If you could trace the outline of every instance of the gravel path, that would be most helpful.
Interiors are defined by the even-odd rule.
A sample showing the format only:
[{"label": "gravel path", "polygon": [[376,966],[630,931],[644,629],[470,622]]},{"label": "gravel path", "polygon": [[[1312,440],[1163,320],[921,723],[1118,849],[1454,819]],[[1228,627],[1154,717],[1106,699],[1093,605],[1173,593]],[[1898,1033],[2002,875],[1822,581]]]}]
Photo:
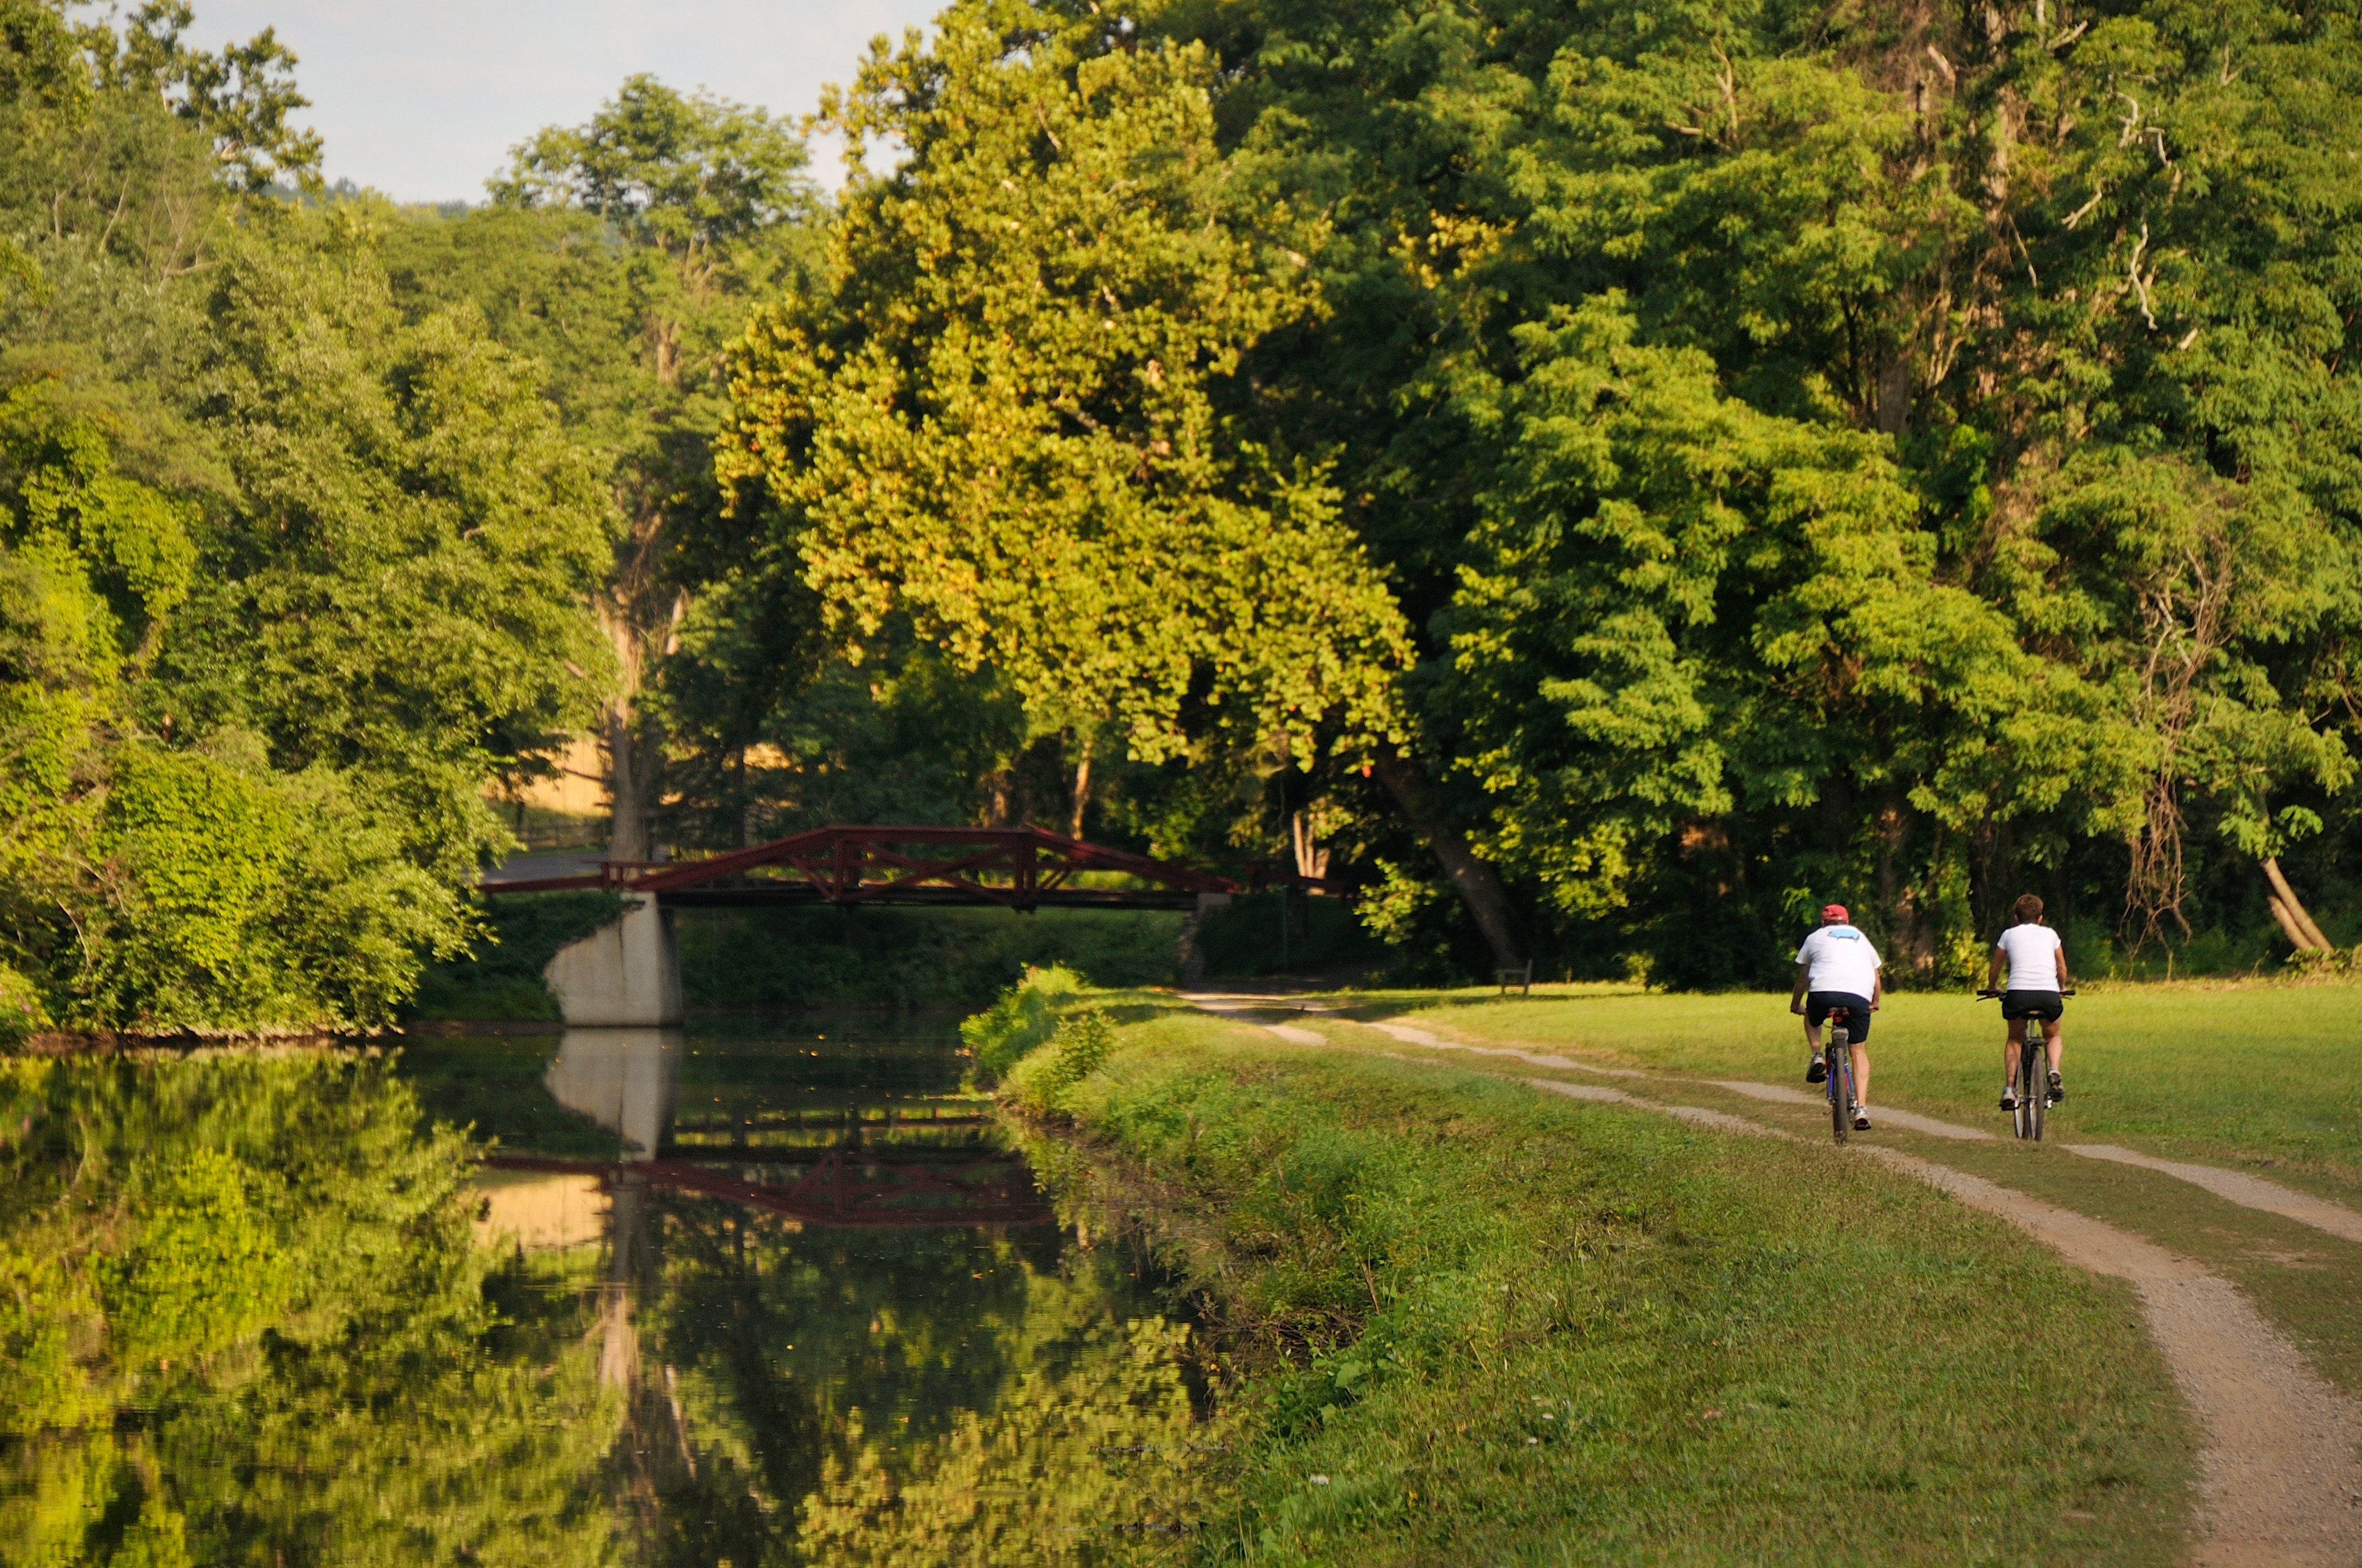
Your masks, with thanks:
[{"label": "gravel path", "polygon": [[[2204,1430],[2195,1568],[2362,1568],[2362,1409],[2316,1375],[2295,1346],[2274,1330],[2229,1281],[2133,1233],[1917,1155],[1858,1142],[1848,1150],[1877,1159],[2019,1227],[2083,1268],[2128,1280],[2140,1299],[2147,1325]],[[2062,1145],[2076,1154],[2158,1169],[2246,1206],[2301,1220],[2349,1240],[2362,1241],[2362,1214],[2238,1173],[2164,1161],[2107,1145]],[[1605,1085],[1523,1077],[1521,1081],[1551,1094],[1656,1111],[1725,1131],[1791,1138],[1794,1134],[1716,1110],[1650,1101]],[[1601,1068],[1553,1055],[1450,1042],[1411,1025],[1368,1023],[1400,1042],[1606,1077],[1659,1078],[1642,1071]],[[1960,1141],[1990,1139],[1983,1131],[1882,1108],[1874,1113],[1882,1123]],[[1824,1098],[1783,1087],[1733,1079],[1712,1085],[1760,1101],[1819,1105]],[[1253,1024],[1244,1014],[1274,1005],[1268,999],[1189,996],[1192,1004]],[[1328,1043],[1318,1032],[1289,1025],[1257,1024],[1297,1043]]]},{"label": "gravel path", "polygon": [[2192,1560],[2202,1568],[2356,1568],[2362,1556],[2362,1411],[2312,1371],[2296,1347],[2274,1331],[2228,1280],[2126,1231],[1987,1181],[1890,1148],[1861,1144],[1860,1150],[2025,1230],[2085,1268],[2130,1280],[2140,1297],[2148,1329],[2207,1431],[2202,1463],[2201,1540]]}]

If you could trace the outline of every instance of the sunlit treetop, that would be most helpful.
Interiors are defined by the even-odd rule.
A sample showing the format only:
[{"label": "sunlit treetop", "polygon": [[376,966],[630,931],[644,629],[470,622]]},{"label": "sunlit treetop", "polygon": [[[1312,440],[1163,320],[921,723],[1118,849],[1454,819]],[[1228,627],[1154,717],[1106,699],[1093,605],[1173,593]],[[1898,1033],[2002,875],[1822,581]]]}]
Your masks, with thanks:
[{"label": "sunlit treetop", "polygon": [[788,122],[754,108],[701,93],[684,95],[646,73],[631,76],[589,122],[575,127],[546,127],[513,149],[510,170],[487,183],[495,201],[514,205],[573,205],[595,213],[640,241],[676,250],[728,242],[811,210],[816,203],[803,139]]},{"label": "sunlit treetop", "polygon": [[1142,759],[1170,755],[1184,745],[1196,712],[1266,736],[1327,725],[1362,738],[1393,730],[1393,678],[1407,658],[1406,630],[1388,591],[1337,515],[1336,498],[1319,463],[1270,449],[1221,414],[1214,392],[1264,336],[1320,311],[1302,252],[1316,226],[1282,207],[1243,217],[1228,199],[1209,103],[1215,61],[1203,48],[1143,44],[1109,19],[993,0],[945,11],[935,40],[877,48],[822,116],[855,150],[892,141],[909,156],[888,174],[853,173],[831,241],[827,286],[758,318],[736,354],[737,428],[722,445],[723,472],[767,482],[833,629],[855,646],[900,613],[965,668],[998,668],[1046,724],[1113,720]]}]

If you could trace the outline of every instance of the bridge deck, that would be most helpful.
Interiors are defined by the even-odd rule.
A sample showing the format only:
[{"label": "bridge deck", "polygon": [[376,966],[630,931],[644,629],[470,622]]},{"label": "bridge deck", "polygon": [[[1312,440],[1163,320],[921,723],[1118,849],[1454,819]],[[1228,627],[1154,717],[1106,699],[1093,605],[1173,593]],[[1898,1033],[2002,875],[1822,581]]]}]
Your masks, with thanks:
[{"label": "bridge deck", "polygon": [[[1336,893],[1335,884],[1286,872],[1259,872],[1243,880],[1060,835],[1043,829],[838,824],[708,858],[657,864],[600,862],[598,870],[568,877],[485,880],[486,893],[598,889],[653,894],[661,905],[681,908],[809,904],[991,905],[1022,910],[1034,908],[1187,909],[1202,895],[1238,893],[1266,885]],[[1125,878],[1121,886],[1080,886],[1086,875]]]},{"label": "bridge deck", "polygon": [[[862,903],[895,906],[965,907],[1013,901],[989,899],[956,888],[927,887],[882,888],[858,899],[836,898],[809,883],[782,880],[658,891],[657,902],[667,908],[740,908]],[[1166,889],[1040,889],[1021,907],[1184,910],[1194,909],[1198,894]],[[486,891],[501,890],[497,884],[488,884]]]}]

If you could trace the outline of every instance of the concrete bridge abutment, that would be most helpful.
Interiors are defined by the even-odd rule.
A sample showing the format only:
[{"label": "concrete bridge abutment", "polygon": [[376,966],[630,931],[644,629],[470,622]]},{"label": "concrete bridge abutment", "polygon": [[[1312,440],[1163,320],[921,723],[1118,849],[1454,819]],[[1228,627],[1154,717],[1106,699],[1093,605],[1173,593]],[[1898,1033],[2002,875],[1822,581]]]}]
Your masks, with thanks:
[{"label": "concrete bridge abutment", "polygon": [[673,912],[645,895],[632,902],[615,921],[559,951],[545,967],[544,978],[569,1028],[663,1028],[679,1026],[684,1020],[681,977]]}]

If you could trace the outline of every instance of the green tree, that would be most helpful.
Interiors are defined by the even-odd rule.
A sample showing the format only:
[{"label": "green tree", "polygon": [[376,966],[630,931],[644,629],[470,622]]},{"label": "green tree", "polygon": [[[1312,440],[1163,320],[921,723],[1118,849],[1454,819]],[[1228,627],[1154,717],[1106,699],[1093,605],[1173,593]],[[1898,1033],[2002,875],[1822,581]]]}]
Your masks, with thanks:
[{"label": "green tree", "polygon": [[[421,298],[474,297],[502,315],[503,340],[534,348],[537,339],[563,339],[563,350],[546,356],[549,391],[612,463],[610,480],[625,522],[598,602],[622,683],[598,723],[613,810],[610,855],[645,859],[666,787],[663,704],[641,700],[687,611],[689,588],[727,576],[737,531],[724,526],[709,450],[728,413],[721,355],[754,301],[796,282],[819,212],[801,136],[767,113],[701,94],[682,94],[643,74],[633,78],[582,127],[545,128],[515,149],[510,170],[489,183],[495,207],[431,234],[420,226],[388,248]],[[749,738],[728,723],[735,686],[777,690],[778,659],[732,667],[704,726],[683,740],[708,772]],[[427,243],[454,245],[479,261],[472,277],[433,277],[418,259]],[[531,311],[509,311],[523,284],[536,303]],[[789,652],[790,680],[810,663]]]},{"label": "green tree", "polygon": [[1680,959],[1705,943],[1743,955],[1721,978],[1754,974],[1794,906],[1848,895],[1932,975],[1993,925],[2025,876],[2126,900],[2134,938],[2180,909],[2185,819],[2251,856],[2310,832],[2348,776],[2354,489],[2344,216],[2362,191],[2329,151],[2349,132],[2351,19],[2251,6],[2005,6],[1960,16],[1712,6],[1661,18],[1622,8],[1559,14],[1473,2],[1415,17],[1335,0],[1275,0],[1243,9],[1164,8],[1153,30],[1205,40],[1232,62],[1217,111],[1246,199],[1320,206],[1331,224],[1315,259],[1330,311],[1259,356],[1259,395],[1307,449],[1333,453],[1350,518],[1441,655],[1410,688],[1420,756],[1445,775],[1418,814],[1474,816],[1479,845],[1557,908],[1564,930]]},{"label": "green tree", "polygon": [[51,1021],[164,1029],[307,1028],[381,1021],[415,982],[423,953],[453,951],[470,928],[460,893],[482,855],[509,842],[483,793],[588,721],[610,668],[588,601],[607,557],[612,507],[595,459],[568,439],[538,392],[539,367],[496,347],[468,308],[402,319],[373,253],[365,213],[298,209],[256,193],[274,180],[307,181],[317,146],[289,128],[292,57],[268,34],[214,56],[185,48],[186,7],[162,3],[106,23],[19,0],[0,16],[0,112],[13,152],[0,171],[0,231],[10,235],[10,284],[0,297],[0,745],[12,764],[0,801],[0,1009],[11,1034]]},{"label": "green tree", "polygon": [[346,235],[334,213],[226,254],[212,277],[209,343],[193,404],[234,476],[239,497],[217,534],[207,589],[191,602],[161,658],[155,699],[179,704],[174,725],[244,725],[267,738],[274,765],[294,771],[321,763],[351,772],[401,812],[408,848],[446,881],[465,880],[481,852],[506,841],[481,792],[486,780],[582,722],[606,664],[586,606],[602,567],[612,513],[592,455],[568,440],[536,389],[536,367],[488,341],[480,319],[465,307],[403,325],[364,237]]},{"label": "green tree", "polygon": [[[1213,392],[1258,338],[1318,311],[1295,244],[1318,228],[1276,208],[1250,226],[1229,210],[1211,115],[1212,58],[1195,48],[1132,48],[1109,18],[999,4],[954,6],[934,41],[877,50],[822,118],[848,138],[851,178],[830,243],[826,284],[758,320],[735,355],[738,422],[721,452],[724,480],[764,481],[775,505],[758,560],[811,584],[834,636],[858,660],[898,616],[964,671],[992,668],[1040,731],[1112,732],[1133,756],[1150,762],[1198,748],[1301,750],[1363,746],[1395,723],[1390,673],[1405,655],[1402,624],[1384,585],[1335,518],[1335,496],[1319,466],[1284,455],[1221,415]],[[861,173],[865,149],[890,138],[909,153],[890,175]]]}]

